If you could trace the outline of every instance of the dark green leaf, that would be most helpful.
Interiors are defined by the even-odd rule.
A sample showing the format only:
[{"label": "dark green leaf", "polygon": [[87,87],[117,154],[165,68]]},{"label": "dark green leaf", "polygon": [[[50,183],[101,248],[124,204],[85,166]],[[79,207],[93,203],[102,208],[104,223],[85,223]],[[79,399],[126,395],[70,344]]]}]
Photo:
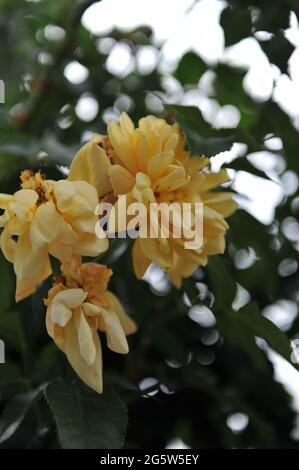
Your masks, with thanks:
[{"label": "dark green leaf", "polygon": [[181,126],[186,135],[188,144],[190,151],[193,155],[204,155],[210,157],[224,151],[230,150],[234,141],[234,138],[231,134],[231,132],[217,130],[212,128],[203,118],[199,109],[195,107],[188,107],[177,105],[167,105],[168,109],[175,112],[175,117],[177,121]]},{"label": "dark green leaf", "polygon": [[199,81],[202,75],[206,72],[207,68],[206,64],[198,55],[193,52],[189,52],[184,55],[180,61],[178,66],[174,74],[175,78],[176,78],[180,81],[182,85],[194,84],[198,84]]},{"label": "dark green leaf", "polygon": [[5,339],[6,346],[17,351],[22,351],[24,348],[25,341],[20,320],[21,313],[18,311],[2,311],[0,314],[0,338]]},{"label": "dark green leaf", "polygon": [[[14,294],[15,282],[12,267],[4,257],[2,253],[0,253],[0,270],[1,274],[0,291],[0,309],[5,310],[9,308],[12,304],[14,300]],[[1,336],[1,326],[0,328],[0,338]]]},{"label": "dark green leaf", "polygon": [[291,362],[290,358],[291,354],[291,348],[290,343],[286,335],[272,322],[267,318],[261,314],[256,304],[252,302],[239,310],[238,314],[243,323],[251,330],[254,335],[262,338],[278,353],[288,361]]},{"label": "dark green leaf", "polygon": [[262,48],[267,55],[270,62],[278,66],[282,73],[288,73],[288,61],[290,56],[294,50],[294,47],[282,33],[272,37],[269,41],[259,41]]},{"label": "dark green leaf", "polygon": [[125,406],[113,387],[108,384],[104,384],[104,393],[100,395],[78,382],[70,383],[62,382],[57,380],[51,383],[46,390],[46,396],[55,419],[57,425],[59,440],[63,449],[114,449],[121,448],[123,444],[126,431],[127,421],[127,411]]},{"label": "dark green leaf", "polygon": [[215,297],[215,305],[220,311],[226,307],[231,307],[231,306],[236,294],[236,285],[228,270],[225,266],[221,258],[216,256],[214,256],[209,258],[209,262],[206,268],[212,291]]},{"label": "dark green leaf", "polygon": [[251,31],[252,27],[251,22],[251,14],[248,8],[233,8],[230,6],[226,7],[221,14],[220,23],[224,30],[225,38],[225,45],[230,46],[238,42],[247,37],[251,36]]},{"label": "dark green leaf", "polygon": [[11,437],[17,429],[23,420],[28,410],[32,403],[41,391],[40,387],[38,389],[22,394],[16,396],[9,401],[5,407],[0,418],[0,444],[2,443]]},{"label": "dark green leaf", "polygon": [[229,338],[233,343],[237,343],[249,356],[256,367],[261,370],[265,370],[267,367],[267,361],[265,355],[256,343],[254,336],[249,328],[242,321],[238,313],[230,309],[222,309],[217,316],[217,324],[222,334],[225,338]]}]

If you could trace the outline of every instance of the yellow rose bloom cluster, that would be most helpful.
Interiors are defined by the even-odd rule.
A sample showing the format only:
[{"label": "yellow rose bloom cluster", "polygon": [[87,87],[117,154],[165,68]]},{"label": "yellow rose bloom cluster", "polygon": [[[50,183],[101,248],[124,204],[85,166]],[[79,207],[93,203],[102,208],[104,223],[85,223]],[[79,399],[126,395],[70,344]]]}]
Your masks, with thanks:
[{"label": "yellow rose bloom cluster", "polygon": [[126,336],[136,331],[136,325],[128,316],[115,295],[107,290],[107,285],[112,272],[105,266],[93,263],[81,264],[80,258],[73,258],[72,263],[62,266],[62,275],[49,292],[48,299],[44,302],[47,306],[46,323],[48,334],[52,337],[56,344],[66,355],[73,368],[82,381],[100,394],[102,390],[102,356],[100,340],[98,330],[106,334],[108,347],[113,351],[124,355],[129,352]]},{"label": "yellow rose bloom cluster", "polygon": [[[180,289],[183,278],[190,277],[196,268],[208,263],[208,256],[223,253],[228,225],[225,219],[235,211],[237,205],[230,192],[214,190],[220,185],[230,180],[225,169],[215,173],[209,171],[210,159],[203,156],[191,156],[186,149],[186,139],[178,124],[168,124],[165,120],[150,116],[141,119],[136,129],[127,114],[122,114],[118,122],[109,122],[106,136],[97,136],[81,148],[73,160],[67,179],[56,181],[47,179],[39,172],[23,171],[19,190],[14,195],[0,194],[0,207],[3,211],[0,220],[1,233],[0,246],[6,259],[13,264],[16,277],[16,301],[22,300],[35,292],[39,284],[52,274],[51,257],[58,259],[61,264],[61,275],[56,278],[45,302],[47,307],[46,326],[49,335],[65,354],[76,373],[87,385],[101,394],[102,389],[102,356],[99,332],[106,335],[108,348],[118,353],[127,354],[129,349],[126,336],[136,331],[136,325],[127,315],[119,301],[107,288],[112,271],[105,266],[94,263],[82,263],[82,256],[95,257],[108,250],[108,239],[98,223],[97,209],[99,202],[110,201],[116,214],[121,212],[120,197],[125,195],[126,205],[141,203],[145,208],[146,218],[151,226],[150,207],[152,203],[168,205],[175,203],[182,208],[187,204],[201,203],[202,239],[200,245],[186,248],[187,234],[174,237],[175,221],[171,222],[169,236],[165,236],[163,223],[158,219],[158,235],[154,237],[139,235],[135,240],[132,253],[134,272],[139,280],[153,261],[164,269],[175,286]],[[195,214],[190,210],[190,229],[194,226]]]},{"label": "yellow rose bloom cluster", "polygon": [[141,119],[136,129],[130,118],[124,112],[118,122],[113,121],[108,124],[108,135],[96,137],[82,148],[71,165],[69,179],[75,179],[84,172],[86,180],[92,183],[97,189],[101,198],[109,194],[114,196],[116,214],[118,210],[119,196],[126,195],[126,205],[141,201],[146,207],[153,203],[177,203],[181,206],[185,203],[202,203],[203,211],[203,240],[201,245],[195,249],[185,249],[185,237],[178,238],[170,236],[140,237],[135,241],[132,255],[135,274],[139,280],[153,261],[167,272],[172,282],[177,288],[181,288],[182,278],[191,276],[197,267],[206,265],[208,256],[223,253],[225,248],[225,236],[228,226],[225,218],[229,216],[236,210],[237,204],[232,197],[233,193],[213,190],[230,179],[225,169],[215,173],[207,171],[211,160],[202,156],[191,156],[186,149],[186,139],[177,123],[170,125],[165,120],[150,116]]},{"label": "yellow rose bloom cluster", "polygon": [[74,254],[86,256],[95,256],[107,250],[109,241],[105,238],[100,239],[95,234],[95,227],[97,220],[95,209],[98,203],[98,197],[95,188],[86,181],[69,181],[65,180],[55,181],[44,179],[40,172],[34,174],[29,171],[24,171],[21,176],[21,189],[13,195],[0,194],[0,208],[4,210],[4,214],[0,218],[0,225],[3,229],[0,240],[0,245],[4,255],[13,264],[17,280],[16,291],[16,301],[21,300],[35,292],[38,285],[52,273],[49,254],[63,262],[68,262]]},{"label": "yellow rose bloom cluster", "polygon": [[48,180],[39,172],[35,173],[27,170],[22,172],[20,189],[13,195],[0,194],[0,208],[5,211],[0,217],[0,227],[3,227],[0,239],[0,245],[5,258],[13,264],[16,277],[16,301],[20,301],[34,293],[39,285],[52,274],[50,255],[61,262],[62,275],[49,292],[46,302],[47,307],[46,322],[47,331],[57,345],[67,356],[70,363],[80,378],[90,387],[101,394],[102,389],[102,359],[100,342],[98,331],[106,333],[108,347],[114,351],[123,354],[129,353],[126,335],[133,333],[136,329],[135,323],[128,317],[117,298],[107,290],[108,279],[113,272],[104,266],[93,263],[82,264],[81,256],[95,257],[108,249],[108,240],[103,232],[100,237],[94,232],[98,221],[96,210],[99,201],[97,191],[93,185],[83,180],[71,181],[67,179],[58,181]]}]

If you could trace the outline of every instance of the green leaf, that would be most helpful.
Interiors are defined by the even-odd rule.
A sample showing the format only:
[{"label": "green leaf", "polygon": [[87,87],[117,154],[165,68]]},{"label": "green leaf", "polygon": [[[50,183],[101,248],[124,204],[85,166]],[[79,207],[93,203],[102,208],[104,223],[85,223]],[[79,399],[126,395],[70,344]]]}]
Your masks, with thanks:
[{"label": "green leaf", "polygon": [[[238,109],[241,115],[240,121],[238,125],[238,129],[247,129],[255,122],[257,111],[257,105],[249,96],[246,92],[243,86],[244,78],[247,72],[244,68],[238,67],[233,67],[226,64],[219,63],[214,69],[215,75],[213,86],[215,93],[215,97],[221,106],[226,105],[233,105]],[[247,136],[251,141],[255,138],[249,135]]]},{"label": "green leaf", "polygon": [[[4,257],[0,252],[0,270],[1,274],[0,293],[0,309],[5,310],[9,308],[13,303],[14,299],[15,279],[14,281],[13,271],[10,264]],[[0,330],[0,338],[1,336],[1,328]]]},{"label": "green leaf", "polygon": [[2,311],[0,314],[0,338],[4,339],[7,346],[12,349],[18,351],[23,351],[25,346],[25,340],[22,329],[20,318],[21,313],[18,311]]},{"label": "green leaf", "polygon": [[1,364],[0,369],[0,385],[3,386],[21,382],[25,384],[25,380],[22,376],[18,366],[12,363],[4,363],[6,364]]},{"label": "green leaf", "polygon": [[167,358],[176,360],[181,363],[185,362],[187,355],[187,350],[180,336],[175,334],[167,327],[161,327],[155,331],[155,335],[154,342],[155,346],[164,357]]},{"label": "green leaf", "polygon": [[230,46],[238,42],[247,37],[251,36],[251,31],[252,27],[251,20],[251,14],[248,8],[243,9],[239,8],[233,8],[229,6],[222,11],[220,19],[220,23],[224,30],[225,38],[225,45]]},{"label": "green leaf", "polygon": [[10,438],[18,428],[22,422],[28,410],[33,402],[41,391],[41,387],[37,389],[16,396],[9,401],[5,407],[0,418],[0,444]]},{"label": "green leaf", "polygon": [[271,347],[278,353],[288,361],[291,362],[290,358],[291,354],[291,347],[290,342],[285,334],[272,322],[269,319],[262,315],[257,306],[253,301],[239,310],[238,314],[242,322],[251,330],[254,335],[260,337],[266,341],[270,347]]},{"label": "green leaf", "polygon": [[269,41],[260,41],[259,43],[262,48],[268,57],[269,61],[274,64],[278,66],[282,73],[288,73],[288,61],[290,56],[295,48],[282,33],[273,36]]},{"label": "green leaf", "polygon": [[230,309],[223,309],[217,317],[217,323],[221,332],[225,335],[238,342],[240,345],[251,357],[256,366],[261,369],[266,366],[266,361],[265,356],[261,349],[256,345],[255,337],[259,337],[265,340],[270,347],[292,364],[291,359],[291,345],[286,335],[273,323],[260,312],[256,303],[251,302],[236,312]]},{"label": "green leaf", "polygon": [[63,449],[114,449],[121,448],[124,442],[127,424],[127,412],[126,407],[112,386],[108,384],[104,384],[104,392],[101,396],[77,381],[70,383],[63,382],[56,380],[49,385],[46,390],[46,397],[54,416],[57,425],[59,440]]},{"label": "green leaf", "polygon": [[226,307],[231,307],[233,301],[236,295],[236,284],[230,274],[228,270],[224,264],[221,258],[217,256],[209,257],[209,261],[206,268],[212,291],[215,297],[215,305],[220,311]]},{"label": "green leaf", "polygon": [[191,154],[196,155],[203,155],[210,157],[224,151],[230,150],[234,141],[234,138],[230,130],[219,130],[213,129],[211,125],[206,121],[204,119],[199,109],[195,107],[182,106],[178,105],[168,105],[167,108],[175,113],[175,118],[185,132],[188,144]]},{"label": "green leaf", "polygon": [[195,53],[190,51],[185,54],[180,61],[178,66],[174,74],[175,78],[179,80],[182,85],[193,84],[198,84],[198,82],[207,69],[206,63]]},{"label": "green leaf", "polygon": [[219,329],[225,338],[229,338],[233,342],[238,344],[251,359],[256,368],[260,370],[265,370],[268,366],[265,354],[256,343],[254,336],[246,324],[243,323],[241,318],[237,313],[230,309],[223,309],[216,317]]}]

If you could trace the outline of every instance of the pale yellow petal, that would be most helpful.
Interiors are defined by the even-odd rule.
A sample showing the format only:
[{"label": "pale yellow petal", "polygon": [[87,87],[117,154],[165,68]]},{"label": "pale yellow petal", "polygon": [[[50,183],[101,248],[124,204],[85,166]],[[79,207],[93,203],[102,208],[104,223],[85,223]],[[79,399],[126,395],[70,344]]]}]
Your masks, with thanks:
[{"label": "pale yellow petal", "polygon": [[150,151],[147,140],[145,136],[140,129],[136,129],[133,139],[133,143],[132,143],[134,148],[136,159],[136,163],[139,171],[144,172],[146,172],[148,163],[150,158]]},{"label": "pale yellow petal", "polygon": [[45,268],[48,264],[48,259],[49,259],[47,251],[43,249],[41,249],[34,251],[32,248],[28,234],[27,232],[26,234],[19,236],[17,241],[14,262],[14,269],[17,277],[21,280],[28,280],[34,278],[40,278],[45,271]]},{"label": "pale yellow petal", "polygon": [[140,246],[143,252],[151,260],[163,268],[170,268],[173,263],[173,253],[169,252],[168,254],[163,253],[161,250],[157,239],[151,238],[139,238],[140,242]]},{"label": "pale yellow petal", "polygon": [[73,248],[73,253],[84,256],[94,257],[99,255],[107,250],[109,246],[109,242],[107,238],[99,238],[94,234],[86,234],[80,238]]},{"label": "pale yellow petal", "polygon": [[137,239],[134,244],[132,252],[133,262],[133,267],[136,277],[139,279],[143,276],[150,265],[151,264],[151,260],[145,255],[140,245],[140,243],[139,239]]},{"label": "pale yellow petal", "polygon": [[66,326],[64,330],[65,332],[65,336],[64,349],[69,362],[81,380],[88,386],[97,392],[102,394],[102,354],[100,342],[98,335],[96,331],[92,331],[92,338],[96,353],[93,363],[88,364],[85,359],[81,356],[77,330],[73,321],[70,321]]},{"label": "pale yellow petal", "polygon": [[232,198],[233,193],[227,192],[216,192],[214,193],[206,193],[202,195],[202,199],[205,204],[212,208],[219,213],[224,217],[228,217],[235,212],[238,206],[237,202]]},{"label": "pale yellow petal", "polygon": [[10,201],[11,202],[13,200],[14,196],[12,195],[0,193],[0,209],[6,209]]},{"label": "pale yellow petal", "polygon": [[147,171],[150,177],[153,181],[166,175],[169,170],[170,166],[173,162],[174,157],[174,153],[172,152],[166,152],[155,155],[148,161]]},{"label": "pale yellow petal", "polygon": [[72,311],[68,308],[62,303],[56,302],[52,302],[51,306],[50,307],[50,311],[51,321],[55,324],[57,324],[62,327],[65,327],[69,320],[71,319],[72,315]]},{"label": "pale yellow petal", "polygon": [[44,246],[53,242],[57,237],[60,229],[60,225],[62,221],[62,217],[57,211],[52,201],[47,202],[47,203],[40,205],[36,211],[33,219],[30,226],[30,239],[32,246],[33,250],[37,250]]},{"label": "pale yellow petal", "polygon": [[[203,212],[204,224],[205,222],[211,224],[212,224],[217,228],[223,231],[225,231],[228,229],[228,225],[222,215],[212,208],[204,204],[203,208]],[[205,228],[204,226],[204,231],[203,236],[206,237]]]},{"label": "pale yellow petal", "polygon": [[159,192],[166,191],[173,191],[184,185],[186,182],[186,175],[183,167],[178,167],[166,175],[158,179],[153,186],[155,191]]},{"label": "pale yellow petal", "polygon": [[44,249],[40,255],[41,260],[43,260],[40,271],[34,276],[32,276],[27,279],[22,279],[22,280],[17,277],[16,282],[16,292],[15,296],[16,302],[18,302],[33,294],[36,290],[38,285],[40,284],[52,274],[52,270],[48,254]]},{"label": "pale yellow petal", "polygon": [[71,256],[72,256],[73,250],[72,246],[70,246],[57,242],[53,242],[55,243],[51,243],[48,247],[48,250],[49,254],[58,259],[62,262],[66,262],[70,260]]},{"label": "pale yellow petal", "polygon": [[127,134],[127,136],[131,136],[134,131],[134,127],[135,128],[133,123],[129,116],[124,112],[122,112],[120,118],[119,117],[119,122],[123,132]]},{"label": "pale yellow petal", "polygon": [[84,314],[82,312],[79,317],[78,322],[76,322],[76,325],[78,333],[78,340],[80,352],[81,355],[89,366],[95,361],[96,355],[96,347],[93,341],[93,337],[92,330],[89,325]]},{"label": "pale yellow petal", "polygon": [[69,181],[84,180],[86,181],[95,187],[98,193],[99,197],[103,197],[106,194],[111,191],[111,185],[108,176],[108,170],[111,165],[110,161],[102,145],[102,137],[100,136],[90,141],[81,148],[74,158],[70,167],[70,171],[68,177]]},{"label": "pale yellow petal", "polygon": [[82,289],[78,288],[74,288],[72,289],[62,290],[54,297],[53,302],[64,304],[67,308],[72,310],[81,306],[81,305],[87,297],[87,293]]},{"label": "pale yellow petal", "polygon": [[16,203],[22,204],[24,206],[28,209],[32,209],[35,205],[38,200],[38,195],[35,190],[29,189],[23,189],[16,192],[14,198]]},{"label": "pale yellow petal", "polygon": [[108,131],[109,138],[113,148],[117,156],[121,162],[131,173],[136,173],[137,169],[137,164],[132,156],[132,151],[130,143],[130,138],[129,140],[127,134],[123,132],[118,123],[114,121],[109,122],[107,127]]},{"label": "pale yellow petal", "polygon": [[115,196],[117,196],[121,194],[125,194],[131,191],[135,183],[135,180],[132,174],[125,168],[119,165],[112,165],[109,169],[108,173],[111,183],[113,191]]},{"label": "pale yellow petal", "polygon": [[9,262],[13,263],[15,258],[16,246],[16,242],[17,241],[13,240],[12,236],[8,230],[4,229],[1,234],[0,239],[0,246],[4,256]]},{"label": "pale yellow petal", "polygon": [[109,300],[110,306],[110,307],[116,314],[120,322],[122,328],[126,336],[135,333],[137,330],[137,326],[133,319],[126,313],[121,303],[118,299],[112,292],[108,291],[107,290],[106,294]]},{"label": "pale yellow petal", "polygon": [[107,339],[107,344],[110,349],[117,353],[123,354],[127,354],[129,350],[128,345],[124,331],[122,327],[119,319],[116,313],[112,310],[101,309],[101,317],[104,323],[105,327],[105,332]]},{"label": "pale yellow petal", "polygon": [[225,169],[223,169],[216,173],[210,172],[212,173],[205,173],[205,180],[201,186],[200,190],[204,192],[216,187],[217,186],[226,182],[230,181],[230,177]]}]

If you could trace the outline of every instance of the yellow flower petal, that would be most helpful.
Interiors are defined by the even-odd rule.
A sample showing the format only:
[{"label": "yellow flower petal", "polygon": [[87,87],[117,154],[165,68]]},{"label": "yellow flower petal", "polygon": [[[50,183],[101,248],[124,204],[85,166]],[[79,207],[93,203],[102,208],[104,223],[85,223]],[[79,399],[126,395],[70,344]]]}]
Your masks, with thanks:
[{"label": "yellow flower petal", "polygon": [[4,229],[1,234],[0,239],[0,246],[3,253],[5,257],[9,262],[13,263],[15,258],[16,246],[16,241],[12,239],[12,235],[10,234],[8,230]]},{"label": "yellow flower petal", "polygon": [[107,238],[97,238],[95,234],[86,234],[80,238],[73,248],[73,253],[78,255],[94,257],[99,255],[107,250],[109,246],[109,242]]},{"label": "yellow flower petal", "polygon": [[134,131],[134,125],[132,121],[128,115],[124,112],[122,112],[120,117],[119,120],[122,131],[128,135],[126,136],[131,136]]},{"label": "yellow flower petal", "polygon": [[118,299],[112,292],[108,291],[107,290],[106,294],[109,300],[110,305],[111,309],[115,312],[120,322],[122,328],[125,334],[126,335],[130,335],[136,332],[137,330],[137,326],[133,319],[126,313],[121,303]]},{"label": "yellow flower petal", "polygon": [[78,332],[78,340],[80,352],[81,355],[89,366],[95,361],[96,355],[96,347],[93,341],[93,337],[92,330],[89,325],[84,314],[82,312],[79,316],[77,323],[76,321],[76,325]]},{"label": "yellow flower petal", "polygon": [[72,288],[74,289],[69,289],[60,291],[53,299],[53,303],[60,303],[64,305],[69,309],[74,309],[79,308],[86,298],[87,297],[87,293],[82,290],[84,289],[76,288]]},{"label": "yellow flower petal", "polygon": [[105,328],[107,340],[107,344],[110,349],[115,352],[121,354],[127,354],[129,351],[129,349],[125,334],[123,330],[118,317],[113,310],[106,311],[102,310],[102,318],[105,324]]},{"label": "yellow flower petal", "polygon": [[129,350],[125,334],[122,327],[119,319],[116,313],[111,309],[108,310],[98,305],[94,306],[90,306],[85,307],[85,312],[87,307],[89,311],[89,315],[92,312],[98,316],[101,320],[101,329],[105,332],[107,339],[107,344],[109,348],[115,352],[122,354],[127,354]]},{"label": "yellow flower petal", "polygon": [[151,179],[154,181],[166,175],[169,171],[170,165],[172,164],[174,157],[174,153],[172,152],[163,152],[165,153],[160,153],[154,156],[149,160],[147,168],[147,171]]},{"label": "yellow flower petal", "polygon": [[127,133],[124,133],[120,126],[114,121],[108,122],[108,132],[109,138],[114,150],[122,164],[127,168],[130,172],[135,173],[138,168],[136,163],[131,157],[131,150],[130,146],[128,142]]},{"label": "yellow flower petal", "polygon": [[206,193],[202,195],[203,202],[213,209],[219,213],[224,217],[229,217],[233,213],[234,213],[238,206],[237,202],[232,198],[233,193],[227,192],[217,192],[215,193]]},{"label": "yellow flower petal", "polygon": [[42,273],[47,272],[46,268],[49,259],[47,251],[43,249],[33,251],[30,241],[28,233],[19,236],[16,244],[16,250],[14,260],[14,267],[16,275],[20,280],[29,280],[33,278],[38,278],[42,277]]},{"label": "yellow flower petal", "polygon": [[111,165],[110,161],[105,151],[101,146],[102,141],[102,137],[98,136],[83,146],[73,159],[68,177],[70,181],[82,180],[86,181],[95,187],[98,193],[99,197],[103,197],[106,194],[111,191],[111,185],[108,176],[108,170]]},{"label": "yellow flower petal", "polygon": [[111,183],[112,188],[115,196],[117,196],[121,194],[125,194],[131,191],[135,183],[135,180],[131,173],[125,168],[119,165],[112,165],[109,169],[108,173]]},{"label": "yellow flower petal", "polygon": [[133,267],[136,277],[139,279],[143,276],[150,265],[152,261],[146,256],[142,249],[140,245],[140,241],[141,240],[137,239],[134,244],[132,252],[133,262]]},{"label": "yellow flower petal", "polygon": [[53,242],[57,238],[59,231],[61,222],[63,222],[62,218],[56,209],[52,201],[50,201],[45,204],[40,205],[37,209],[34,216],[30,226],[30,239],[32,246],[33,250],[37,250],[44,246]]},{"label": "yellow flower petal", "polygon": [[32,209],[35,205],[38,199],[38,195],[35,190],[27,189],[23,189],[16,192],[14,198],[16,203],[20,204],[24,206],[28,209]]},{"label": "yellow flower petal", "polygon": [[55,324],[57,324],[62,327],[65,327],[69,320],[71,319],[72,315],[72,311],[68,308],[62,303],[57,302],[53,302],[50,307],[50,311],[51,321]]},{"label": "yellow flower petal", "polygon": [[186,176],[185,171],[183,167],[179,168],[177,168],[172,171],[168,174],[164,176],[157,180],[153,186],[154,191],[158,192],[169,191],[174,191],[182,186],[186,183]]},{"label": "yellow flower petal", "polygon": [[69,261],[71,257],[73,252],[73,248],[72,247],[58,242],[53,242],[55,243],[52,243],[48,246],[48,250],[49,254],[58,259],[62,262],[67,262]]},{"label": "yellow flower petal", "polygon": [[163,253],[160,247],[158,240],[153,238],[140,238],[140,246],[146,257],[150,258],[154,262],[163,268],[167,269],[171,267],[173,262],[173,253],[169,252],[168,254]]},{"label": "yellow flower petal", "polygon": [[78,336],[78,332],[73,321],[70,321],[64,329],[65,336],[64,347],[65,353],[71,365],[76,373],[85,384],[97,392],[102,394],[102,354],[100,342],[97,331],[92,330],[92,339],[96,352],[95,360],[89,365],[81,355]]},{"label": "yellow flower petal", "polygon": [[0,193],[0,209],[6,209],[10,201],[11,202],[13,200],[13,196],[12,195]]},{"label": "yellow flower petal", "polygon": [[230,181],[230,177],[225,169],[223,169],[216,173],[210,172],[212,173],[205,173],[205,180],[200,189],[202,192],[207,191],[226,182]]},{"label": "yellow flower petal", "polygon": [[[38,255],[38,264],[39,268],[37,273],[33,276],[33,271],[28,270],[31,276],[25,279],[21,279],[17,276],[16,285],[16,292],[15,296],[16,302],[18,302],[33,294],[36,290],[38,285],[46,279],[52,274],[52,270],[48,254],[45,250],[39,250]],[[33,264],[37,264],[34,258],[32,261]]]}]

